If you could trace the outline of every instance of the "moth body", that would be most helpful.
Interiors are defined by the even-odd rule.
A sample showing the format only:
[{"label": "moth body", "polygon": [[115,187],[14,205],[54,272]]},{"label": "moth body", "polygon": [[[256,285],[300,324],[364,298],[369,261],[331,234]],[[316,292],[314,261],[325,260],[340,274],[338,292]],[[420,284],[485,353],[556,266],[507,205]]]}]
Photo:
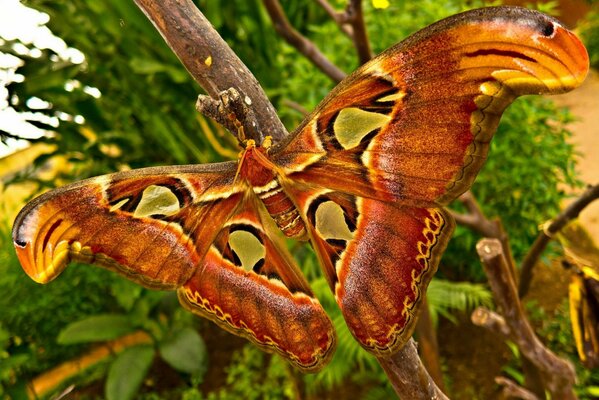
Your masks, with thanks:
[{"label": "moth body", "polygon": [[299,240],[307,240],[306,227],[295,205],[283,189],[279,181],[278,175],[282,173],[269,158],[268,153],[269,145],[261,146],[255,146],[251,140],[240,157],[238,169],[240,177],[248,182],[254,192],[262,202],[270,215],[276,223],[279,228],[287,237]]}]

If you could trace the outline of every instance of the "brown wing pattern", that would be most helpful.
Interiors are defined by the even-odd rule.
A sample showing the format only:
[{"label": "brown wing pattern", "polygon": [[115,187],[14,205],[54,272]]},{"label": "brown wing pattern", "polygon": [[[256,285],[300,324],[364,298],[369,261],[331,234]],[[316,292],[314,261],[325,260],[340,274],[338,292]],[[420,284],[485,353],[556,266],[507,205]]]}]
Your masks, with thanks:
[{"label": "brown wing pattern", "polygon": [[412,333],[420,303],[453,231],[454,221],[444,209],[403,207],[392,203],[352,196],[343,193],[305,187],[288,188],[299,205],[306,220],[310,239],[350,330],[360,344],[373,353],[383,355],[392,353],[404,345]]},{"label": "brown wing pattern", "polygon": [[504,109],[518,96],[526,94],[561,93],[580,85],[588,70],[588,56],[580,41],[555,20],[540,13],[519,8],[500,7],[477,10],[454,16],[430,26],[384,52],[340,83],[296,132],[288,144],[280,149],[275,157],[289,177],[299,181],[361,196],[393,201],[406,205],[421,207],[445,205],[462,193],[470,186],[486,158],[489,143]]},{"label": "brown wing pattern", "polygon": [[201,167],[150,168],[89,179],[42,195],[22,210],[15,223],[13,237],[19,258],[26,272],[37,282],[46,283],[53,279],[73,260],[107,267],[146,287],[164,289],[178,289],[181,302],[187,309],[210,319],[229,331],[248,338],[265,349],[278,352],[304,371],[318,370],[328,361],[335,347],[335,334],[331,323],[283,244],[278,239],[274,223],[257,204],[258,200],[247,183],[234,183],[235,162]]},{"label": "brown wing pattern", "polygon": [[451,235],[454,224],[449,214],[437,207],[445,205],[469,188],[485,160],[489,145],[503,111],[519,94],[560,93],[580,85],[588,69],[588,57],[580,41],[555,20],[539,13],[518,8],[499,7],[473,11],[449,18],[425,29],[381,54],[343,81],[292,136],[288,144],[276,152],[274,158],[282,168],[282,184],[301,210],[313,245],[352,333],[365,348],[379,355],[395,351],[403,345],[412,332],[419,303]]},{"label": "brown wing pattern", "polygon": [[242,187],[231,187],[235,170],[234,162],[201,167],[150,168],[89,179],[44,194],[27,205],[19,214],[13,227],[13,238],[20,262],[30,277],[41,284],[56,278],[71,260],[97,264],[116,271],[146,287],[172,289],[180,286],[187,281],[206,252],[219,228],[233,212],[240,200]]}]

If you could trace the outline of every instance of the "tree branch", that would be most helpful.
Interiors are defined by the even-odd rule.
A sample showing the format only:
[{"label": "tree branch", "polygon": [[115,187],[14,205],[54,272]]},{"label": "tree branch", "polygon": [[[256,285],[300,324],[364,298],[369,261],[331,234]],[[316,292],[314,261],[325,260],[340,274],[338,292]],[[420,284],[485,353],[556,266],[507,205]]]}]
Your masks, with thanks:
[{"label": "tree branch", "polygon": [[527,390],[508,378],[502,377],[496,377],[495,382],[503,388],[502,391],[503,398],[508,399],[534,400],[541,400],[535,394]]},{"label": "tree branch", "polygon": [[438,387],[441,391],[445,390],[443,379],[443,375],[439,358],[439,349],[436,330],[431,317],[427,296],[424,296],[422,302],[415,329],[416,336],[418,340],[419,350],[420,357],[425,367]]},{"label": "tree branch", "polygon": [[418,355],[415,341],[411,338],[404,347],[389,358],[378,357],[379,362],[383,368],[396,392],[401,399],[419,400],[440,399],[448,399],[445,395],[435,384],[422,363]]},{"label": "tree branch", "polygon": [[352,40],[357,51],[360,62],[360,64],[364,64],[372,58],[372,54],[364,22],[362,8],[362,0],[349,0],[346,12],[348,22],[352,25],[353,31]]},{"label": "tree branch", "polygon": [[509,337],[518,347],[522,353],[541,373],[546,390],[551,394],[551,398],[568,400],[569,399],[577,399],[572,388],[576,378],[573,365],[565,360],[558,357],[543,345],[534,332],[523,310],[511,272],[500,241],[496,239],[481,239],[477,245],[477,251],[486,272],[495,302],[501,310],[505,323],[509,329]]},{"label": "tree branch", "polygon": [[370,43],[367,36],[366,29],[363,17],[362,6],[362,0],[349,0],[345,12],[339,12],[325,0],[316,0],[317,2],[337,24],[342,32],[348,36],[352,41],[359,57],[360,64],[363,64],[372,58],[372,53],[370,47]]},{"label": "tree branch", "polygon": [[289,22],[278,0],[263,0],[263,3],[267,10],[270,16],[276,31],[291,45],[299,51],[315,65],[319,69],[336,82],[339,82],[347,75],[327,59],[320,51],[317,46],[293,28]]},{"label": "tree branch", "polygon": [[522,262],[519,289],[519,294],[521,298],[525,296],[529,289],[532,278],[534,266],[549,242],[567,223],[576,218],[584,208],[599,197],[599,184],[588,188],[579,198],[572,203],[561,213],[541,230],[541,231]]},{"label": "tree branch", "polygon": [[218,101],[204,95],[199,95],[196,104],[196,108],[199,112],[225,127],[237,137],[239,142],[242,144],[246,138],[245,131],[245,126],[256,126],[257,122],[256,117],[250,105],[246,102],[247,98],[243,99],[238,91],[234,87],[220,93]]},{"label": "tree branch", "polygon": [[496,223],[486,218],[482,210],[471,191],[465,191],[458,199],[467,209],[467,214],[460,214],[450,210],[451,213],[457,223],[479,233],[484,237],[499,238],[500,234],[500,231]]},{"label": "tree branch", "polygon": [[276,143],[287,136],[287,132],[257,80],[210,24],[210,23],[196,7],[191,0],[133,0],[147,16],[192,76],[213,99],[219,99],[220,93],[233,87],[251,104],[256,116],[254,125],[244,126],[247,136],[261,143],[264,135],[271,135]]},{"label": "tree branch", "polygon": [[466,208],[468,212],[465,214],[460,214],[450,210],[450,212],[458,224],[465,226],[487,238],[494,238],[501,241],[504,253],[508,261],[513,280],[517,281],[516,265],[511,253],[511,247],[509,243],[509,238],[503,227],[500,219],[491,220],[486,217],[480,206],[471,191],[465,191],[458,199]]},{"label": "tree branch", "polygon": [[471,320],[473,323],[475,325],[483,327],[492,332],[509,340],[510,330],[504,318],[499,314],[484,307],[477,307],[471,315]]}]

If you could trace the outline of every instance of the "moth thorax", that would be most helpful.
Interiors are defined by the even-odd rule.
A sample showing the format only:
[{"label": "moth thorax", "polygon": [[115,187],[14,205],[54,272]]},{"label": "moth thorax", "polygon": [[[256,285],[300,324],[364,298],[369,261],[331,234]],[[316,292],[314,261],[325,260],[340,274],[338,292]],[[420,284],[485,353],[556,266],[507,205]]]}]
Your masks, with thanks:
[{"label": "moth thorax", "polygon": [[300,215],[296,207],[284,191],[276,178],[263,187],[255,187],[254,190],[264,204],[267,210],[276,223],[279,228],[288,237],[300,240],[306,237],[306,231],[303,220]]}]

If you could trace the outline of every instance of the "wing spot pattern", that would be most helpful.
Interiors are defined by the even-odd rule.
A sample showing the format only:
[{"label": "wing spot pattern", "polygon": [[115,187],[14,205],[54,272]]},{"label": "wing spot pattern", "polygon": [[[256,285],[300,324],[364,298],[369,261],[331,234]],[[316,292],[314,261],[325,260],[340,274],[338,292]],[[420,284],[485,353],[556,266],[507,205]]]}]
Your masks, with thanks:
[{"label": "wing spot pattern", "polygon": [[371,132],[379,129],[387,124],[391,120],[390,116],[376,112],[368,111],[355,107],[349,107],[341,110],[334,121],[333,126],[333,130],[335,137],[341,146],[345,149],[351,149],[359,145],[364,137]]},{"label": "wing spot pattern", "polygon": [[140,218],[157,215],[164,216],[169,216],[177,213],[180,209],[180,205],[179,200],[175,193],[169,188],[165,186],[151,185],[143,190],[142,197],[133,214],[133,217]]}]

